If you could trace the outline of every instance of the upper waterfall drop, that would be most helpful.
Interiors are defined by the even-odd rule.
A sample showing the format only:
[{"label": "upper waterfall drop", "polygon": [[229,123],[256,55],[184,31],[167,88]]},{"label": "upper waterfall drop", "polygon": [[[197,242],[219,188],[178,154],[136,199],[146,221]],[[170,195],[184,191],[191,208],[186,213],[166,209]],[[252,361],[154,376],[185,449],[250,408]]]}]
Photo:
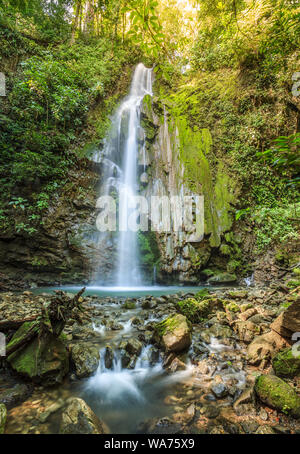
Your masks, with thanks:
[{"label": "upper waterfall drop", "polygon": [[[116,195],[119,203],[119,227],[116,235],[104,233],[99,235],[98,242],[99,254],[103,254],[103,250],[110,248],[110,265],[115,270],[114,283],[118,286],[123,286],[127,287],[141,285],[142,280],[139,268],[139,257],[137,239],[138,232],[133,231],[128,228],[128,218],[133,207],[131,202],[138,192],[138,182],[137,178],[138,168],[139,137],[144,133],[141,127],[141,110],[143,98],[147,95],[152,96],[152,68],[146,68],[141,62],[135,69],[129,93],[121,103],[112,119],[111,128],[102,151],[96,153],[94,159],[103,165],[103,183],[100,190],[100,195]],[[116,250],[115,261],[113,264],[113,250]]]},{"label": "upper waterfall drop", "polygon": [[129,209],[131,198],[135,196],[137,191],[137,170],[138,148],[138,134],[140,127],[140,111],[142,100],[146,94],[152,95],[152,70],[147,68],[141,62],[135,70],[131,86],[130,93],[128,97],[121,106],[120,111],[121,117],[125,112],[128,116],[127,137],[124,150],[123,171],[119,194],[120,225],[118,252],[119,260],[117,278],[117,285],[122,286],[138,285],[141,284],[141,278],[138,266],[137,232],[132,231],[127,227]]}]

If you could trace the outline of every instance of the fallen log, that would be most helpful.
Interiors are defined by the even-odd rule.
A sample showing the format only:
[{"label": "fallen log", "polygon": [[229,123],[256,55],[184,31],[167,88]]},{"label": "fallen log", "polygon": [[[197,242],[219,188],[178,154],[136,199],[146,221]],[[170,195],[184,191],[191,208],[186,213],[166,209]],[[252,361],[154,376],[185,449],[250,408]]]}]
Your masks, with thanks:
[{"label": "fallen log", "polygon": [[9,343],[6,349],[6,355],[7,357],[24,346],[33,339],[37,335],[38,335],[40,327],[40,324],[37,320],[36,322],[32,322],[32,325],[23,337],[21,337],[19,341],[14,342],[13,340]]},{"label": "fallen log", "polygon": [[5,332],[11,330],[17,330],[23,323],[33,321],[37,319],[37,316],[33,317],[32,317],[16,320],[1,320],[0,323],[0,332]]},{"label": "fallen log", "polygon": [[16,340],[12,339],[7,346],[6,351],[6,357],[20,349],[30,342],[36,335],[40,339],[48,333],[51,333],[54,337],[58,338],[63,330],[68,320],[72,317],[80,322],[78,311],[83,312],[80,299],[86,288],[82,288],[73,298],[68,297],[66,293],[60,290],[57,290],[48,303],[43,303],[41,306],[41,314],[35,317],[21,320],[9,321],[0,322],[4,328],[8,329],[14,327],[21,330],[24,323],[32,323],[32,326],[27,326],[26,333]]}]

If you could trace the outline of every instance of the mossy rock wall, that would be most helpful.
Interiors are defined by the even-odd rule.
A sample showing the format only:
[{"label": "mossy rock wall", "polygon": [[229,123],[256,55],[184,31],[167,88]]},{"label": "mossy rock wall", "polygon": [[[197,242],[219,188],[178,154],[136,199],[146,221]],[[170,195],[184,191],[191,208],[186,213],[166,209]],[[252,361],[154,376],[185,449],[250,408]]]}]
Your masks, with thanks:
[{"label": "mossy rock wall", "polygon": [[[223,163],[215,159],[212,151],[213,141],[210,131],[204,128],[200,129],[193,129],[189,126],[187,118],[182,115],[178,116],[171,112],[161,97],[153,96],[155,98],[145,97],[142,109],[142,124],[145,134],[145,139],[140,145],[140,152],[139,161],[143,158],[147,165],[140,168],[140,173],[144,175],[140,191],[150,200],[150,196],[187,196],[204,195],[204,238],[196,240],[192,237],[191,232],[184,231],[172,231],[172,212],[171,216],[171,228],[169,232],[160,232],[155,234],[160,253],[158,278],[162,282],[179,282],[193,284],[198,284],[201,280],[201,270],[207,268],[213,250],[223,244],[229,251],[229,257],[224,255],[222,259],[223,271],[230,260],[231,253],[235,252],[223,239],[225,233],[231,230],[233,220],[232,213],[232,205],[235,201],[235,185]],[[154,255],[151,250],[149,257]]]},{"label": "mossy rock wall", "polygon": [[212,168],[209,158],[211,154],[211,149],[213,141],[210,131],[207,129],[192,130],[188,125],[185,117],[178,117],[176,121],[180,145],[179,157],[183,165],[184,171],[184,177],[193,193],[204,195],[205,219],[205,233],[210,235],[209,240],[211,247],[219,247],[221,243],[221,236],[224,232],[229,231],[232,225],[231,204],[235,202],[234,189],[235,185],[227,173],[222,162],[216,162]]}]

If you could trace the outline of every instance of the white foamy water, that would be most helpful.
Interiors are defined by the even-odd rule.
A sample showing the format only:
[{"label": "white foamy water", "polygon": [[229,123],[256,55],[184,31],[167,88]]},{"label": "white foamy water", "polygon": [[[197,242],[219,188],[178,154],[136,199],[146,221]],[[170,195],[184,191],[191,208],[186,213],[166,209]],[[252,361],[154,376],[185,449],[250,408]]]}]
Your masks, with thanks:
[{"label": "white foamy water", "polygon": [[106,329],[105,325],[96,325],[94,322],[92,325],[94,331],[95,331],[102,336],[106,335],[105,334]]},{"label": "white foamy water", "polygon": [[120,404],[120,402],[135,401],[144,402],[147,398],[151,400],[151,395],[147,397],[145,392],[145,387],[153,385],[163,388],[175,383],[178,383],[185,380],[193,374],[193,367],[188,365],[186,370],[167,375],[160,360],[152,367],[150,363],[150,353],[151,347],[150,345],[143,348],[139,356],[133,369],[122,368],[121,359],[117,352],[114,356],[113,363],[111,370],[105,367],[105,349],[100,351],[100,362],[96,373],[86,382],[86,392],[91,393],[103,404],[114,403]]},{"label": "white foamy water", "polygon": [[124,323],[123,324],[123,328],[121,332],[121,334],[127,333],[131,331],[132,329],[132,324],[131,320],[129,320]]}]

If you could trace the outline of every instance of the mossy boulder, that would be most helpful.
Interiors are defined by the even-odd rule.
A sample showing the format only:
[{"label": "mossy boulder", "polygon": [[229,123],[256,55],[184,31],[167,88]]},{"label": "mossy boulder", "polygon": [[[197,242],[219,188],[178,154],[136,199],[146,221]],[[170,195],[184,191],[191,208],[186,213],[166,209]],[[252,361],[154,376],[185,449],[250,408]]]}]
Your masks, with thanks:
[{"label": "mossy boulder", "polygon": [[[38,383],[41,382],[46,385],[54,385],[61,382],[69,369],[69,360],[68,353],[64,344],[61,340],[50,333],[46,333],[40,339],[36,337],[8,357],[8,361],[13,369],[18,373]],[[29,323],[24,323],[15,334],[8,346],[12,345],[18,340],[24,337],[34,322]]]},{"label": "mossy boulder", "polygon": [[100,358],[99,349],[95,346],[91,344],[82,343],[84,344],[77,344],[73,345],[71,352],[71,358],[73,363],[75,367],[75,373],[78,378],[82,378],[87,377],[93,374],[97,369],[99,362]]},{"label": "mossy boulder", "polygon": [[7,412],[6,407],[4,404],[0,404],[0,434],[2,434],[4,433],[7,416]]},{"label": "mossy boulder", "polygon": [[24,340],[30,331],[34,334],[34,333],[38,334],[39,326],[39,324],[35,321],[31,321],[33,322],[26,322],[21,325],[21,326],[14,335],[10,341],[7,346],[7,350],[13,347]]},{"label": "mossy boulder", "polygon": [[214,271],[213,271],[210,269],[205,269],[200,271],[200,277],[205,280],[209,278],[214,275]]},{"label": "mossy boulder", "polygon": [[216,285],[227,284],[235,283],[237,280],[236,274],[232,273],[222,272],[224,273],[219,273],[214,275],[209,278],[207,282],[212,285]]},{"label": "mossy boulder", "polygon": [[202,321],[214,310],[222,306],[219,299],[215,298],[206,298],[201,300],[194,298],[188,298],[178,302],[177,305],[178,310],[184,315],[193,323],[197,323]]},{"label": "mossy boulder", "polygon": [[194,298],[188,298],[178,302],[177,307],[181,313],[185,316],[193,323],[200,322],[207,317],[210,311],[211,306],[210,304],[210,300],[199,301]]},{"label": "mossy boulder", "polygon": [[270,407],[274,408],[284,413],[292,416],[296,418],[300,418],[300,397],[291,386],[284,381],[280,378],[274,375],[261,375],[256,379],[254,388],[257,395],[262,402]]},{"label": "mossy boulder", "polygon": [[240,307],[236,302],[228,300],[224,300],[223,302],[223,306],[225,310],[226,309],[231,312],[236,313],[240,312]]},{"label": "mossy boulder", "polygon": [[[248,292],[244,290],[233,290],[228,292],[230,297],[236,299],[243,299],[247,298],[248,294]],[[249,303],[251,308],[253,305]]]},{"label": "mossy boulder", "polygon": [[185,316],[181,314],[176,314],[165,319],[157,324],[156,325],[154,331],[153,340],[164,348],[168,352],[179,352],[188,349],[191,344],[192,340],[191,331],[191,324]]},{"label": "mossy boulder", "polygon": [[276,355],[272,360],[272,365],[276,375],[282,377],[292,378],[300,375],[300,355],[295,356],[291,348],[287,348]]},{"label": "mossy boulder", "polygon": [[209,295],[209,290],[206,288],[204,288],[195,293],[194,298],[200,301],[201,300],[202,300],[208,297]]},{"label": "mossy boulder", "polygon": [[136,308],[136,303],[133,301],[127,300],[127,302],[126,300],[122,306],[122,308],[127,310],[131,310]]}]

